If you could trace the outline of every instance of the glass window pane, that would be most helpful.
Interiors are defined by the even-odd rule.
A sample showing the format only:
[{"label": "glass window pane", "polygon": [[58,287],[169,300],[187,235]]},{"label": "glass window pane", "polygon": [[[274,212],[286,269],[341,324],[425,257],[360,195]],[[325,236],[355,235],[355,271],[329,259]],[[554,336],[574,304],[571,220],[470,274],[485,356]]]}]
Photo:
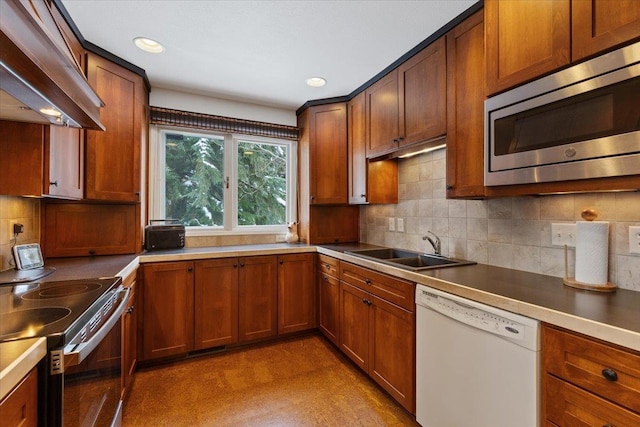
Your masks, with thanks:
[{"label": "glass window pane", "polygon": [[238,141],[238,225],[284,225],[286,221],[287,193],[287,172],[288,150],[287,145],[259,143],[244,141]]},{"label": "glass window pane", "polygon": [[166,214],[167,218],[177,219],[186,226],[223,226],[224,198],[224,138],[219,136],[208,136],[171,133],[165,133],[166,168],[165,173],[166,184],[165,191]]}]

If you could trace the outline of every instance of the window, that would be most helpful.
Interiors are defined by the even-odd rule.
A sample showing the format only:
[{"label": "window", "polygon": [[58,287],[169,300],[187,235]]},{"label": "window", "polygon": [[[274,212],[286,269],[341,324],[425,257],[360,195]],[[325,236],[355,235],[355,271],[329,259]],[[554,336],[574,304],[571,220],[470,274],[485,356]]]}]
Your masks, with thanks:
[{"label": "window", "polygon": [[295,142],[232,134],[198,133],[187,131],[154,127],[151,142],[151,195],[150,218],[175,218],[186,226],[189,234],[245,233],[258,232],[285,232],[287,223],[294,220],[295,182]]}]

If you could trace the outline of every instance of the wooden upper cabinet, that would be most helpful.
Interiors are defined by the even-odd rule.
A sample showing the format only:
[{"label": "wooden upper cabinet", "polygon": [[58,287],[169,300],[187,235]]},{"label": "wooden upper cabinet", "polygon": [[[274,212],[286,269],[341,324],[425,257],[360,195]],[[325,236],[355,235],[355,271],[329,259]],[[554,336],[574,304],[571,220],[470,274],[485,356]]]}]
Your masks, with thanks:
[{"label": "wooden upper cabinet", "polygon": [[42,195],[43,187],[43,172],[44,154],[43,150],[44,126],[40,124],[15,122],[0,120],[0,159],[0,195],[21,195],[38,196]]},{"label": "wooden upper cabinet", "polygon": [[398,67],[398,95],[399,117],[399,146],[404,146],[442,136],[446,133],[446,64],[445,39],[441,37]]},{"label": "wooden upper cabinet", "polygon": [[443,136],[446,131],[446,59],[444,38],[440,38],[422,50],[365,90],[366,100],[366,156],[370,158],[393,152],[402,147]]},{"label": "wooden upper cabinet", "polygon": [[348,198],[349,204],[363,204],[367,202],[367,161],[366,157],[365,122],[365,93],[361,92],[347,104],[348,118],[347,122],[348,136]]},{"label": "wooden upper cabinet", "polygon": [[141,182],[141,146],[146,126],[145,122],[147,103],[147,94],[142,77],[97,55],[89,54],[87,64],[87,77],[90,84],[106,104],[100,111],[100,119],[106,128],[104,132],[86,131],[86,182],[85,193],[87,199],[118,201],[140,201]]},{"label": "wooden upper cabinet", "polygon": [[314,205],[331,204],[347,204],[347,106],[343,103],[313,107],[309,109],[310,118],[309,123],[310,138],[309,149],[310,153],[309,170],[310,203]]},{"label": "wooden upper cabinet", "polygon": [[486,54],[486,77],[488,94],[493,94],[541,76],[570,63],[570,0],[485,0]]},{"label": "wooden upper cabinet", "polygon": [[60,126],[45,126],[45,158],[43,192],[48,196],[78,199],[83,199],[84,181],[84,131],[80,129]]},{"label": "wooden upper cabinet", "polygon": [[480,11],[471,16],[446,34],[447,48],[447,112],[446,185],[447,198],[464,197],[483,197],[485,193],[484,180],[484,103],[485,95],[484,60],[484,35],[483,12]]},{"label": "wooden upper cabinet", "polygon": [[0,168],[3,172],[0,176],[0,194],[5,195],[32,196],[46,196],[69,199],[81,199],[83,195],[84,162],[83,151],[82,130],[75,128],[0,120],[0,133],[4,136],[0,140]]},{"label": "wooden upper cabinet", "polygon": [[574,61],[582,59],[640,37],[640,2],[636,0],[572,0],[572,60]]},{"label": "wooden upper cabinet", "polygon": [[366,102],[366,153],[367,157],[372,157],[393,151],[398,148],[398,139],[400,135],[398,119],[399,110],[398,97],[398,71],[394,70],[365,90]]},{"label": "wooden upper cabinet", "polygon": [[348,116],[348,174],[349,204],[384,203],[398,203],[398,174],[397,159],[371,162],[366,158],[366,143],[365,132],[366,122],[365,93],[363,91],[347,104]]},{"label": "wooden upper cabinet", "polygon": [[323,243],[354,242],[358,241],[359,210],[357,206],[346,206],[348,198],[347,171],[347,107],[345,103],[340,103],[307,108],[299,114],[297,122],[301,132],[298,144],[299,222],[298,232],[302,242],[313,244]]}]

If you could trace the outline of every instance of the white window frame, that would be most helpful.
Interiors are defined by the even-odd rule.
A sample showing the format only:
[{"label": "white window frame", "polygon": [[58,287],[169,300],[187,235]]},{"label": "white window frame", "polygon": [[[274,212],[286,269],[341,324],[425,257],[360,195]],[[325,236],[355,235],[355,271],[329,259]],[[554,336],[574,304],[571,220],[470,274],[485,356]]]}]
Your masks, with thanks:
[{"label": "white window frame", "polygon": [[[149,219],[165,219],[165,157],[164,134],[173,132],[182,134],[224,137],[224,150],[225,154],[224,165],[225,175],[229,177],[229,188],[224,190],[224,202],[223,226],[186,226],[186,236],[246,235],[251,234],[283,234],[287,232],[287,224],[296,221],[297,205],[297,143],[293,141],[238,134],[226,134],[219,132],[215,132],[168,126],[150,125],[149,154]],[[254,226],[250,225],[238,225],[238,207],[237,166],[238,162],[237,147],[239,141],[257,143],[288,145],[287,186],[287,193],[288,199],[285,224],[279,225]]]}]

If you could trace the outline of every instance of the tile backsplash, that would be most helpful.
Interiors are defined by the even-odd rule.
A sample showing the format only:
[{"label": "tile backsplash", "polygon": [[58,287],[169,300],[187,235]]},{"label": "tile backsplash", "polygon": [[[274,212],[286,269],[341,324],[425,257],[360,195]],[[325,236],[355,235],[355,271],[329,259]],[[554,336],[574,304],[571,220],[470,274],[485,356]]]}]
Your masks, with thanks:
[{"label": "tile backsplash", "polygon": [[40,230],[40,200],[36,199],[6,196],[0,196],[0,270],[3,270],[14,267],[11,252],[14,243],[11,224],[16,223],[20,223],[24,225],[25,232],[18,236],[17,244],[34,243],[39,242]]},{"label": "tile backsplash", "polygon": [[[447,200],[445,194],[446,159],[444,149],[402,160],[399,164],[399,203],[395,205],[374,205],[361,207],[361,242],[428,252],[434,252],[430,244],[422,239],[428,230],[441,237],[443,254],[453,257],[467,259],[486,264],[560,277],[564,276],[564,248],[551,245],[551,223],[579,221],[584,208],[592,208],[598,212],[598,220],[610,222],[609,263],[609,280],[621,288],[640,291],[640,255],[629,255],[628,226],[640,224],[640,192],[589,193],[519,197],[484,200]],[[403,219],[405,232],[389,232],[389,218]],[[569,249],[569,274],[574,275],[575,249]]]}]

